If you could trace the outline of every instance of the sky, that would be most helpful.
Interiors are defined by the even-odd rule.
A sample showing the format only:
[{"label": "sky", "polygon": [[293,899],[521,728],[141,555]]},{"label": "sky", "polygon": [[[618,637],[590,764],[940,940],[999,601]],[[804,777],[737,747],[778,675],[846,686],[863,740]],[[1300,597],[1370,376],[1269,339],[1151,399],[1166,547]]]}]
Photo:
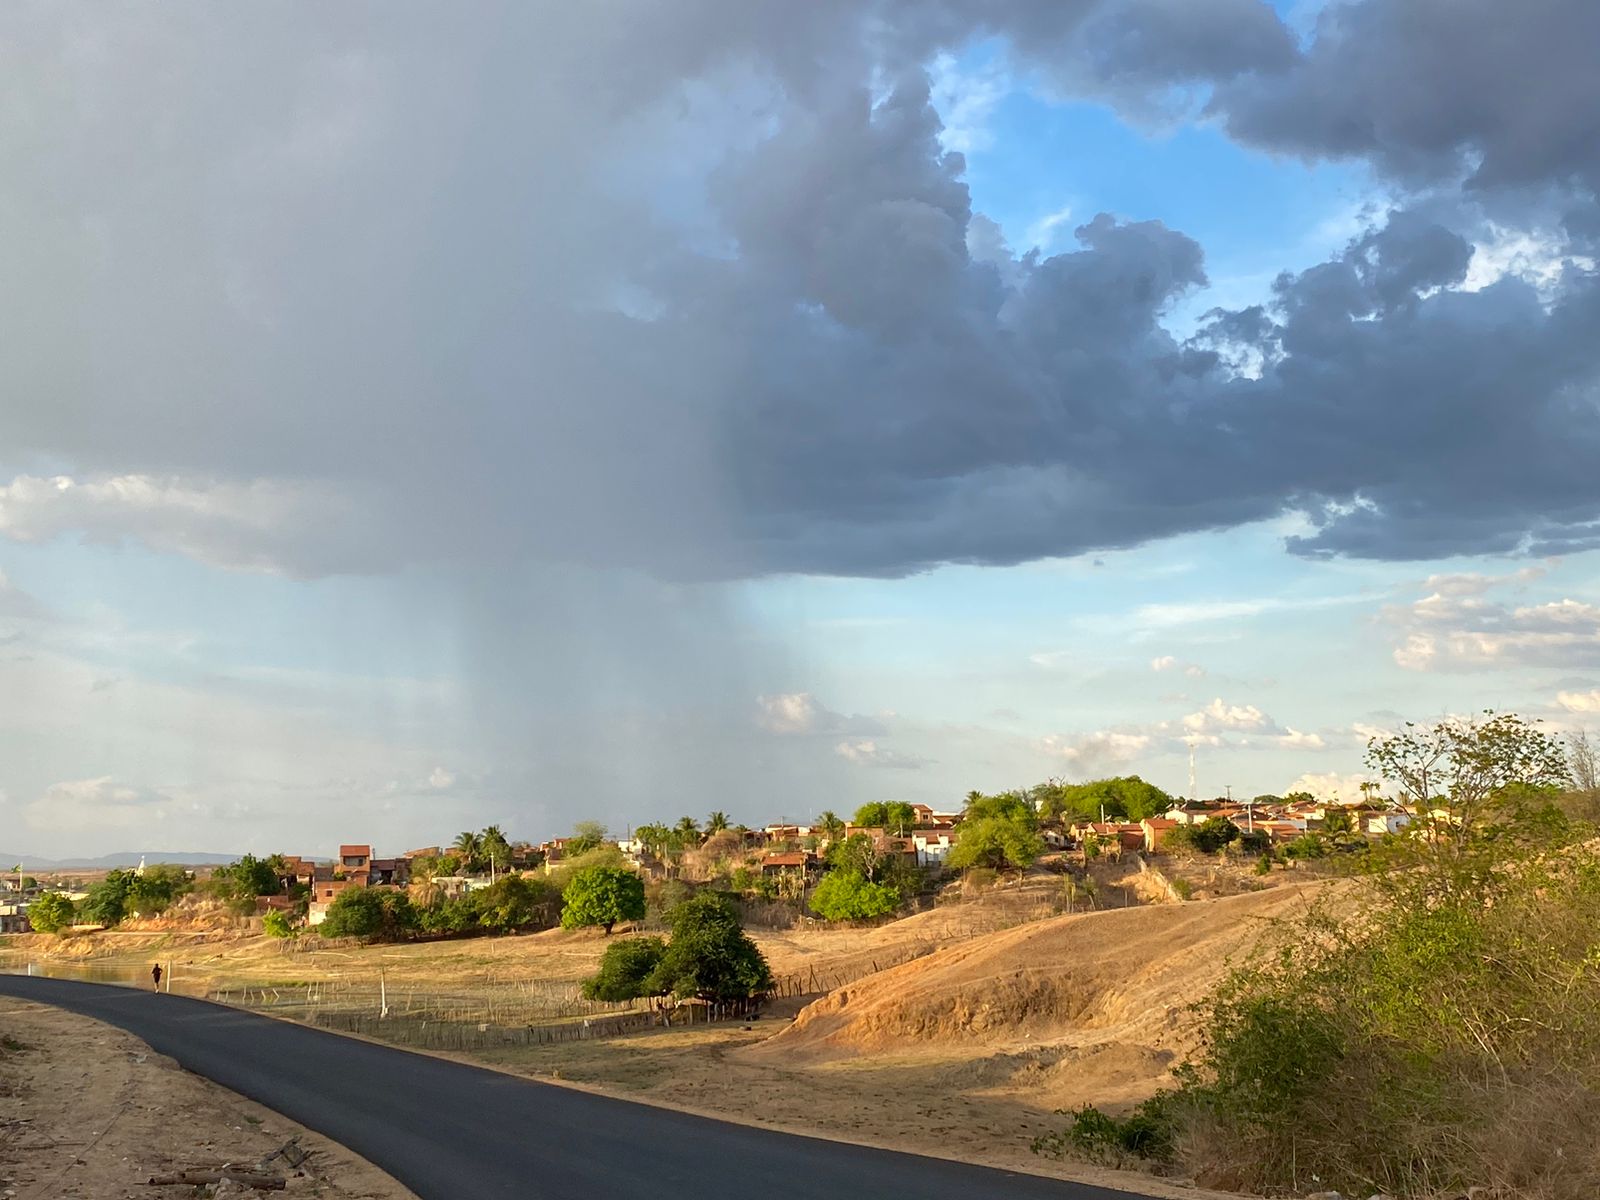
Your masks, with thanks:
[{"label": "sky", "polygon": [[1600,182],[1600,8],[1585,0],[1069,0],[696,0],[578,4],[9,5],[0,23],[0,852],[64,857],[134,849],[326,853],[343,840],[399,852],[493,822],[535,841],[596,817],[613,828],[719,809],[751,824],[895,798],[952,806],[967,792],[1136,772],[1179,794],[1269,791],[1356,792],[1366,741],[1405,722],[1496,707],[1569,730],[1600,719]]}]

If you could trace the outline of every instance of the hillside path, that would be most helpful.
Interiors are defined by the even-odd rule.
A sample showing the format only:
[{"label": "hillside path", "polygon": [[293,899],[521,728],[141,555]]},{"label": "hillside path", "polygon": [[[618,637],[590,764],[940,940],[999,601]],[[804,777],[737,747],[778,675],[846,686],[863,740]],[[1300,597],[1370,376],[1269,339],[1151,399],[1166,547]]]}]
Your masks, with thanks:
[{"label": "hillside path", "polygon": [[58,1006],[122,1028],[188,1069],[318,1131],[388,1172],[424,1200],[503,1196],[559,1200],[601,1197],[668,1198],[734,1195],[806,1200],[856,1195],[881,1200],[1142,1200],[1130,1193],[728,1123],[579,1091],[321,1031],[182,996],[55,979],[0,975],[0,992]]}]

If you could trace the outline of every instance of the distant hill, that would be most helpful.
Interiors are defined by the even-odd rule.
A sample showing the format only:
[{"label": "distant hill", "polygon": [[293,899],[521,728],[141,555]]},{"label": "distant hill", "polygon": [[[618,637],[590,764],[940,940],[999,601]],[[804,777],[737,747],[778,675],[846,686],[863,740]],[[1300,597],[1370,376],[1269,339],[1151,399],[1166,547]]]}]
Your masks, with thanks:
[{"label": "distant hill", "polygon": [[236,861],[240,855],[183,851],[139,851],[119,852],[96,857],[87,857],[56,860],[20,853],[0,852],[0,872],[8,872],[13,865],[21,863],[25,871],[47,871],[69,869],[104,870],[121,867],[136,867],[142,858],[147,864],[168,863],[196,866],[225,864]]}]

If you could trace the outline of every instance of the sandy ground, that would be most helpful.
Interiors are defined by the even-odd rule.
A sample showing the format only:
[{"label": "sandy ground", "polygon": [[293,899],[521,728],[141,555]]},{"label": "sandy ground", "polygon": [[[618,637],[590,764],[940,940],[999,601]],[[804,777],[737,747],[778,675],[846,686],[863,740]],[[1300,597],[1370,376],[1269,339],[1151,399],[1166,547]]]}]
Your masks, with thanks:
[{"label": "sandy ground", "polygon": [[246,1194],[326,1197],[330,1200],[416,1200],[411,1192],[361,1158],[269,1110],[183,1070],[130,1035],[93,1020],[50,1007],[0,998],[0,1197],[39,1200],[183,1197],[210,1195],[209,1189],[187,1186],[151,1187],[148,1178],[182,1169],[254,1164],[295,1136],[308,1157],[296,1169],[277,1162],[287,1181],[284,1191]]},{"label": "sandy ground", "polygon": [[[505,1070],[768,1127],[1153,1192],[1162,1187],[1148,1178],[1043,1160],[1028,1148],[1034,1137],[1065,1124],[1058,1112],[1090,1103],[1120,1111],[1163,1087],[1194,1044],[1195,1019],[1188,1007],[1278,919],[1295,914],[1318,888],[1280,872],[1268,889],[1184,904],[1154,904],[1061,916],[1061,881],[1041,874],[963,902],[876,927],[752,931],[778,976],[815,978],[826,997],[784,1001],[747,1029],[731,1024],[637,1033],[619,1038],[481,1051],[476,1060]],[[569,985],[592,971],[607,942],[596,931],[554,931],[517,937],[302,952],[261,937],[180,938],[157,934],[95,939],[83,945],[26,947],[141,961],[157,955],[178,961],[180,981],[267,983],[312,979],[361,980],[385,970],[392,1002],[413,987],[503,997],[519,986]],[[1122,899],[1107,877],[1102,902]]]}]

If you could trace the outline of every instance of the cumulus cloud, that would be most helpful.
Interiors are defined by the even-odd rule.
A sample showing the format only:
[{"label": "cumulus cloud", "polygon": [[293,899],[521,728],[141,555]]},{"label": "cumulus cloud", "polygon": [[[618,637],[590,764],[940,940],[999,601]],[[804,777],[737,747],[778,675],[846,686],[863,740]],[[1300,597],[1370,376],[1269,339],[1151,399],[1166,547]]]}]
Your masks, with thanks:
[{"label": "cumulus cloud", "polygon": [[1298,776],[1285,789],[1285,794],[1298,791],[1308,792],[1318,800],[1327,801],[1338,800],[1348,802],[1358,800],[1363,796],[1362,785],[1379,782],[1375,777],[1361,773],[1309,773]]},{"label": "cumulus cloud", "polygon": [[136,829],[142,832],[151,832],[174,817],[184,815],[185,808],[171,796],[149,787],[127,784],[107,776],[91,779],[62,781],[52,785],[23,809],[24,821],[35,829]]},{"label": "cumulus cloud", "polygon": [[1383,616],[1397,631],[1398,642],[1392,654],[1397,664],[1409,670],[1477,670],[1511,666],[1585,667],[1600,664],[1600,607],[1570,598],[1518,605],[1488,597],[1491,590],[1538,577],[1522,573],[1501,577],[1472,577],[1464,583],[1459,577],[1438,587],[1435,578],[1427,582],[1436,589],[1407,605],[1388,607]]},{"label": "cumulus cloud", "polygon": [[1213,699],[1205,708],[1182,718],[1182,726],[1195,734],[1222,730],[1239,731],[1266,730],[1274,727],[1273,721],[1254,705],[1231,705],[1219,697]]},{"label": "cumulus cloud", "polygon": [[850,762],[862,766],[892,769],[916,769],[926,764],[924,760],[897,752],[880,745],[872,739],[859,739],[851,741],[841,741],[835,747],[835,753]]},{"label": "cumulus cloud", "polygon": [[1578,713],[1600,713],[1600,690],[1591,690],[1587,691],[1562,691],[1557,693],[1557,704],[1566,711]]},{"label": "cumulus cloud", "polygon": [[1200,709],[1176,719],[1098,730],[1081,734],[1047,736],[1039,741],[1041,751],[1087,770],[1119,766],[1149,755],[1185,753],[1193,747],[1276,748],[1299,750],[1327,750],[1328,742],[1319,734],[1282,724],[1253,704],[1236,704],[1217,697]]},{"label": "cumulus cloud", "polygon": [[1040,746],[1045,753],[1058,757],[1086,770],[1092,770],[1131,761],[1146,751],[1152,744],[1152,735],[1144,732],[1119,730],[1099,730],[1080,735],[1049,735],[1041,740]]},{"label": "cumulus cloud", "polygon": [[[0,434],[15,460],[61,463],[72,489],[26,474],[5,484],[6,535],[129,539],[228,566],[317,574],[534,558],[709,580],[795,571],[893,576],[942,562],[1015,563],[1305,511],[1315,526],[1294,551],[1395,558],[1600,544],[1596,379],[1600,290],[1580,254],[1595,166],[1592,4],[1550,2],[1531,17],[1485,0],[1456,3],[1333,5],[1306,48],[1258,0],[1088,0],[1081,4],[753,4],[737,24],[705,0],[666,9],[630,2],[604,23],[572,7],[506,5],[495,22],[444,22],[422,9],[361,21],[317,7],[288,8],[248,29],[180,8],[75,21],[57,7],[12,8],[0,20],[0,70],[29,103],[0,111],[9,275],[0,320],[31,335],[0,367],[0,389],[39,400],[5,409]],[[1402,206],[1327,262],[1280,279],[1268,304],[1212,314],[1194,339],[1174,338],[1163,320],[1206,279],[1202,247],[1164,223],[1086,214],[1057,253],[1019,256],[985,238],[923,67],[988,35],[1046,94],[1102,97],[1139,119],[1174,119],[1202,95],[1236,138],[1312,157],[1366,155],[1400,181],[1474,177],[1458,204]],[[1542,287],[1509,275],[1467,291],[1483,188],[1553,188],[1571,211],[1510,212],[1511,190],[1495,192],[1497,230],[1550,232]],[[943,80],[956,119],[979,118],[990,93]]]},{"label": "cumulus cloud", "polygon": [[810,692],[763,694],[757,697],[757,724],[767,732],[783,735],[846,733],[880,735],[886,732],[885,724],[879,719],[858,714],[847,715],[832,711],[818,701]]}]

